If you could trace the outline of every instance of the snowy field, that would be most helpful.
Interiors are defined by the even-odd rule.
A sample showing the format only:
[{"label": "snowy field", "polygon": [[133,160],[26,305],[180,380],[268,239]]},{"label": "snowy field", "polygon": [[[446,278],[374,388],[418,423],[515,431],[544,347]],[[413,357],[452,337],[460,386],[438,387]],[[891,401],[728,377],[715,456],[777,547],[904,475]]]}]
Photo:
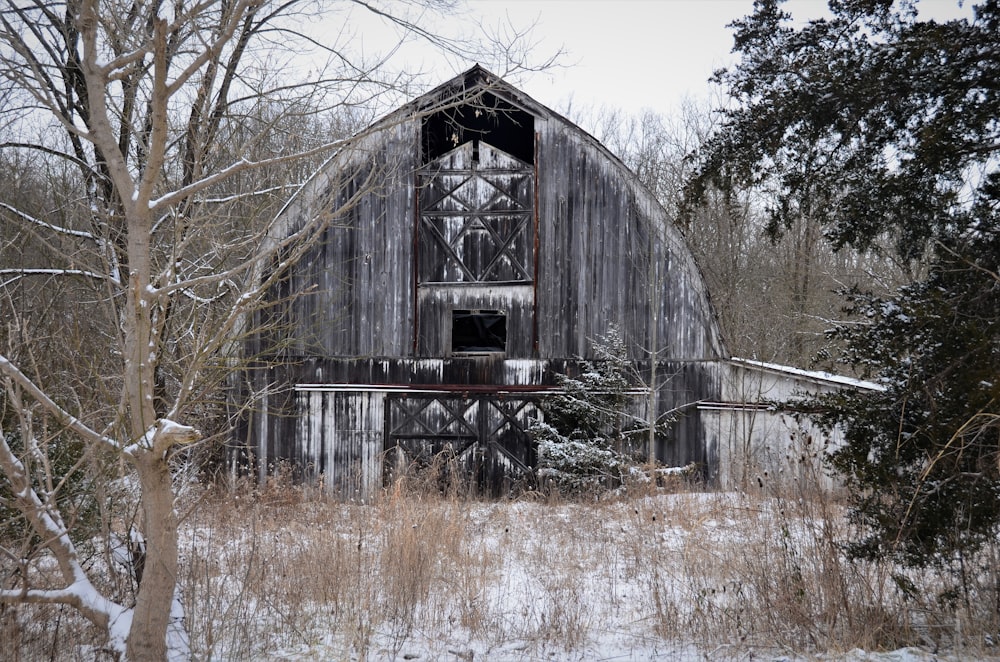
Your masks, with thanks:
[{"label": "snowy field", "polygon": [[[988,632],[996,629],[971,611],[945,609],[931,600],[904,602],[885,567],[846,563],[837,544],[845,532],[841,507],[829,500],[680,492],[584,504],[531,500],[495,504],[390,493],[376,505],[347,505],[314,499],[285,486],[238,498],[211,497],[195,508],[185,522],[183,587],[192,647],[198,659],[375,660],[888,660],[981,659],[991,655]],[[917,584],[938,580],[914,576]]]},{"label": "snowy field", "polygon": [[[988,562],[969,583],[967,601],[939,601],[942,576],[908,572],[908,585],[922,590],[905,600],[888,565],[848,563],[839,546],[848,534],[842,505],[830,497],[678,491],[608,498],[595,502],[550,501],[538,496],[509,502],[482,502],[398,490],[367,506],[326,500],[308,489],[285,484],[186,495],[181,503],[181,596],[194,660],[233,662],[249,660],[496,660],[501,661],[654,660],[845,660],[863,662],[997,659],[996,574]],[[0,612],[0,645],[11,660],[111,660],[69,609],[33,607]],[[100,543],[94,543],[90,563],[94,569],[101,563]]]}]

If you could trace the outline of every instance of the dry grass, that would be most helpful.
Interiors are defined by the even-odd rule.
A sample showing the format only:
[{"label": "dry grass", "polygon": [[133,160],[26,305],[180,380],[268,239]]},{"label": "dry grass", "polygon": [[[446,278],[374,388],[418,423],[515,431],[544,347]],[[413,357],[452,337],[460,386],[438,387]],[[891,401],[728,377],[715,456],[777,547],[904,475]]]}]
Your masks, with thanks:
[{"label": "dry grass", "polygon": [[[181,582],[193,650],[198,660],[304,659],[387,659],[418,655],[424,659],[578,659],[611,653],[644,657],[694,650],[711,658],[854,650],[888,650],[917,644],[983,658],[985,636],[997,632],[995,585],[974,586],[977,608],[960,610],[937,602],[929,589],[927,599],[905,602],[885,567],[846,562],[838,544],[846,533],[841,506],[832,500],[804,494],[652,493],[583,504],[524,499],[514,502],[476,502],[398,484],[372,505],[335,503],[310,490],[281,482],[257,490],[250,486],[205,495],[184,522]],[[66,659],[79,655],[81,634],[65,624],[59,637],[24,628],[25,620],[0,611],[0,642],[26,659]],[[917,586],[934,586],[935,576],[912,576]]]}]

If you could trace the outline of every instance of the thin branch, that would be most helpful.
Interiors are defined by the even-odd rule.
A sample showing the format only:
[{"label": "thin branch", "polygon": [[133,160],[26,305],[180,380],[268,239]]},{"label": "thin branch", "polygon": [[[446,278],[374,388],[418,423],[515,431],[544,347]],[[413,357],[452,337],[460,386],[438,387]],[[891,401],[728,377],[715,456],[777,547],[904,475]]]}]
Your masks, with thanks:
[{"label": "thin branch", "polygon": [[4,202],[0,202],[0,209],[4,209],[17,216],[26,222],[46,228],[58,233],[67,235],[80,237],[96,241],[98,239],[91,233],[86,231],[76,230],[55,225],[34,217]]},{"label": "thin branch", "polygon": [[35,143],[11,142],[0,143],[0,149],[26,149],[38,151],[58,158],[67,160],[75,165],[96,175],[97,173],[90,164],[74,155],[43,145]]},{"label": "thin branch", "polygon": [[979,271],[987,275],[994,280],[1000,283],[1000,273],[992,271],[975,263],[967,257],[960,254],[953,249],[947,246],[939,240],[935,240],[935,245],[967,265],[974,270]]},{"label": "thin branch", "polygon": [[199,201],[203,204],[222,204],[231,203],[242,199],[246,199],[258,196],[268,195],[274,193],[282,193],[286,191],[297,190],[302,187],[302,183],[295,183],[293,184],[286,184],[253,191],[248,193],[242,193],[213,198],[206,198]]},{"label": "thin branch", "polygon": [[76,417],[66,411],[56,403],[39,387],[4,356],[0,354],[0,371],[26,392],[40,404],[55,418],[58,423],[71,430],[90,442],[102,445],[117,451],[121,449],[121,444],[117,441],[93,430]]},{"label": "thin branch", "polygon": [[229,13],[229,19],[212,44],[206,44],[204,48],[184,70],[172,81],[166,84],[165,91],[168,97],[172,97],[185,84],[207,63],[218,56],[222,49],[231,42],[234,35],[247,11],[254,11],[258,0],[243,0]]},{"label": "thin branch", "polygon": [[4,287],[25,277],[37,275],[80,276],[102,281],[118,282],[113,278],[108,275],[90,271],[77,269],[58,269],[30,268],[18,269],[10,268],[8,269],[0,269],[0,275],[13,275],[15,276],[0,283],[0,287]]},{"label": "thin branch", "polygon": [[8,480],[15,499],[16,508],[26,517],[32,528],[56,559],[67,587],[60,589],[29,589],[26,584],[21,590],[8,589],[0,591],[0,602],[28,602],[71,605],[78,609],[86,618],[96,625],[105,629],[128,611],[100,594],[89,580],[80,562],[76,548],[58,511],[53,505],[40,499],[37,493],[32,487],[26,468],[14,454],[0,429],[0,470]]},{"label": "thin branch", "polygon": [[274,165],[278,165],[332,151],[340,149],[354,138],[334,141],[309,150],[258,161],[250,161],[242,159],[217,172],[189,185],[166,194],[159,198],[149,202],[150,210],[157,211],[179,203],[198,192],[227,179],[238,173]]}]

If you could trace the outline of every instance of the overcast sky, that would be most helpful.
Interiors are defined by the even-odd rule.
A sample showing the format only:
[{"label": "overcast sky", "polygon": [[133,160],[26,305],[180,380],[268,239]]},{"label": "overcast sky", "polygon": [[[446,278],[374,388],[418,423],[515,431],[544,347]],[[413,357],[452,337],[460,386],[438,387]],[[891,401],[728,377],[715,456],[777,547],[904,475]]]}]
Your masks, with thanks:
[{"label": "overcast sky", "polygon": [[[531,36],[539,60],[563,48],[558,68],[510,81],[540,102],[560,112],[579,111],[609,107],[635,113],[648,109],[667,115],[675,113],[685,98],[709,102],[712,92],[708,79],[716,69],[733,64],[731,31],[726,25],[752,12],[754,0],[467,0],[458,13],[433,21],[424,16],[419,21],[434,33],[470,34],[470,27],[478,23],[488,26],[508,23],[521,30],[533,26]],[[410,71],[424,70],[426,89],[449,79],[474,63],[466,61],[444,61],[424,47],[403,50],[395,63]],[[360,41],[370,53],[397,43],[398,35],[386,21],[360,9],[340,25],[351,25],[352,48]],[[921,14],[941,18],[970,14],[969,0],[960,9],[958,0],[920,0]],[[789,0],[785,6],[797,22],[824,15],[826,0]],[[386,10],[398,11],[401,5],[385,4]]]},{"label": "overcast sky", "polygon": [[571,99],[574,105],[591,106],[606,105],[636,112],[646,108],[666,113],[676,108],[684,97],[707,98],[710,88],[707,80],[715,69],[732,63],[732,36],[726,25],[752,10],[752,0],[471,0],[468,7],[483,14],[489,21],[508,16],[515,24],[528,25],[537,20],[534,30],[540,56],[564,46],[563,66],[520,82],[525,91],[547,105],[563,111]]},{"label": "overcast sky", "polygon": [[[566,66],[518,83],[523,89],[540,102],[561,111],[571,98],[575,105],[607,105],[635,112],[646,108],[668,114],[677,109],[683,98],[709,99],[711,89],[707,81],[715,69],[734,64],[732,30],[727,25],[753,11],[753,0],[468,0],[470,11],[483,14],[486,21],[508,16],[513,23],[527,25],[537,20],[534,34],[539,42],[539,55],[563,45],[568,53],[562,60]],[[959,0],[921,0],[918,5],[921,16],[940,19],[971,15],[970,0],[959,8]],[[826,0],[789,0],[784,7],[798,23],[826,15]]]}]

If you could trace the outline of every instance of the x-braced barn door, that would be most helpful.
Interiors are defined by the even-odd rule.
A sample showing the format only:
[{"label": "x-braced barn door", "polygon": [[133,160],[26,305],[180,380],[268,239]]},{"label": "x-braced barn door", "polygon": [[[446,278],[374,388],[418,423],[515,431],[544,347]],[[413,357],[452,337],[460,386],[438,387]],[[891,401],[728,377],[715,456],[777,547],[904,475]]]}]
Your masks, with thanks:
[{"label": "x-braced barn door", "polygon": [[534,186],[533,166],[495,148],[484,141],[474,140],[462,145],[426,165],[420,173],[419,283],[530,283],[533,278],[533,238],[532,229]]},{"label": "x-braced barn door", "polygon": [[406,471],[416,473],[437,472],[431,479],[442,480],[444,485],[458,479],[465,488],[498,496],[530,480],[535,462],[535,452],[527,431],[531,419],[538,416],[535,401],[529,398],[511,398],[492,396],[464,397],[444,394],[390,395],[386,409],[386,441],[387,469],[393,476]]}]

